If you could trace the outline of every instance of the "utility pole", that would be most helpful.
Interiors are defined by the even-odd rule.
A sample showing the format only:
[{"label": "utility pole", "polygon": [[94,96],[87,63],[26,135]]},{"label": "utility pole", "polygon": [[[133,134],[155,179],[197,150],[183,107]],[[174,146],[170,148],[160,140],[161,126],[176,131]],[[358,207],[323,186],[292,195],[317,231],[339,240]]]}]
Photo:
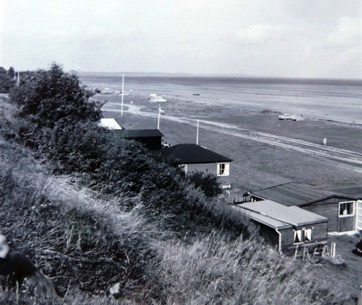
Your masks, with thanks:
[{"label": "utility pole", "polygon": [[124,73],[122,76],[122,87],[121,91],[122,89],[121,96],[121,116],[123,116],[123,110],[124,94]]},{"label": "utility pole", "polygon": [[159,104],[158,114],[158,118],[157,129],[160,129],[160,124],[161,110],[161,105]]},{"label": "utility pole", "polygon": [[199,143],[199,120],[197,120],[197,128],[196,141],[196,145],[200,144]]}]

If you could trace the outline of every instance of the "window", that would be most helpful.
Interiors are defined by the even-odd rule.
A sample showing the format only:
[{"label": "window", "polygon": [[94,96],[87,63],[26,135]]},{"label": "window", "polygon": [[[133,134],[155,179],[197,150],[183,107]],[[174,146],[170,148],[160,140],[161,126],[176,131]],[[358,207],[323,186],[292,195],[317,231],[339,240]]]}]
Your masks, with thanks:
[{"label": "window", "polygon": [[312,230],[311,228],[309,229],[304,229],[304,241],[307,242],[311,242],[312,240]]},{"label": "window", "polygon": [[179,168],[185,172],[186,174],[187,172],[187,164],[181,164],[180,163]]},{"label": "window", "polygon": [[303,231],[301,230],[294,230],[294,243],[298,243],[303,242]]},{"label": "window", "polygon": [[340,202],[339,205],[339,215],[340,217],[353,216],[354,214],[354,201],[349,201],[351,202]]},{"label": "window", "polygon": [[309,229],[303,228],[302,229],[294,230],[294,243],[312,242],[312,229],[314,228],[307,228]]},{"label": "window", "polygon": [[218,166],[217,169],[217,175],[220,176],[229,176],[229,163],[218,163],[217,166]]}]

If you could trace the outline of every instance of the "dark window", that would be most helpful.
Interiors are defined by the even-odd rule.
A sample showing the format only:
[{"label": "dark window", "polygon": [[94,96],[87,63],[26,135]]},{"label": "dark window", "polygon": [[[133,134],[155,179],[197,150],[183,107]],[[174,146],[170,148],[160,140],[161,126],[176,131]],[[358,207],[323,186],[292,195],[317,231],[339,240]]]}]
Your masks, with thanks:
[{"label": "dark window", "polygon": [[343,202],[339,203],[339,215],[340,217],[347,216],[353,216],[354,214],[354,202],[352,201],[348,202]]}]

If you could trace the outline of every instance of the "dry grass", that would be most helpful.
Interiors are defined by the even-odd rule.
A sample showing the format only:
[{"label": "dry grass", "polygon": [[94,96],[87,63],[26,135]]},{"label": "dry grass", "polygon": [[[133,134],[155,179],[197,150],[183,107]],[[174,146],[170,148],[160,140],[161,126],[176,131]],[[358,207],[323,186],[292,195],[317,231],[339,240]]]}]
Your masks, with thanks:
[{"label": "dry grass", "polygon": [[162,256],[162,263],[159,268],[158,274],[163,285],[162,289],[168,291],[167,304],[339,304],[349,299],[349,294],[343,294],[343,284],[334,279],[317,280],[314,276],[315,272],[323,272],[323,266],[295,260],[282,256],[269,247],[262,246],[253,239],[244,240],[241,238],[233,242],[224,240],[222,236],[216,233],[202,240],[196,241],[189,245],[185,245],[180,242],[168,243],[162,243],[157,246]]}]

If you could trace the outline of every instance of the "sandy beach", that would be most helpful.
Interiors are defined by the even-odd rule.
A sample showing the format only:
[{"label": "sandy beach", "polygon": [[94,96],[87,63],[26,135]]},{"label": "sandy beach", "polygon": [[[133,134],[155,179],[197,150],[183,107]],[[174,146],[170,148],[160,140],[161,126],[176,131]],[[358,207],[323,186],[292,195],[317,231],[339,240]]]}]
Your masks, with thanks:
[{"label": "sandy beach", "polygon": [[[146,97],[151,93],[156,93],[161,95],[169,101],[179,103],[190,102],[210,107],[215,106],[231,108],[239,113],[254,111],[270,111],[295,114],[314,119],[336,121],[340,122],[362,124],[362,81],[328,80],[286,79],[216,77],[126,77],[125,91],[136,97]],[[121,78],[115,75],[107,77],[88,76],[84,78],[84,82],[90,87],[103,89],[120,90]]]},{"label": "sandy beach", "polygon": [[[160,129],[164,136],[164,141],[171,144],[186,143],[195,143],[196,137],[196,121],[200,120],[200,137],[199,144],[233,159],[231,170],[234,191],[257,190],[289,182],[296,182],[305,183],[332,190],[341,187],[362,185],[362,126],[354,123],[346,123],[305,117],[303,121],[284,121],[278,119],[279,112],[268,110],[249,109],[233,104],[217,104],[200,102],[196,100],[171,98],[161,105],[166,114],[161,116]],[[124,97],[124,115],[120,117],[121,99],[119,95],[97,95],[96,98],[108,101],[103,108],[106,117],[117,117],[123,124],[125,128],[133,129],[138,128],[157,128],[158,104],[150,103],[146,96],[133,94]],[[327,138],[327,146],[322,145],[323,138]]]}]

